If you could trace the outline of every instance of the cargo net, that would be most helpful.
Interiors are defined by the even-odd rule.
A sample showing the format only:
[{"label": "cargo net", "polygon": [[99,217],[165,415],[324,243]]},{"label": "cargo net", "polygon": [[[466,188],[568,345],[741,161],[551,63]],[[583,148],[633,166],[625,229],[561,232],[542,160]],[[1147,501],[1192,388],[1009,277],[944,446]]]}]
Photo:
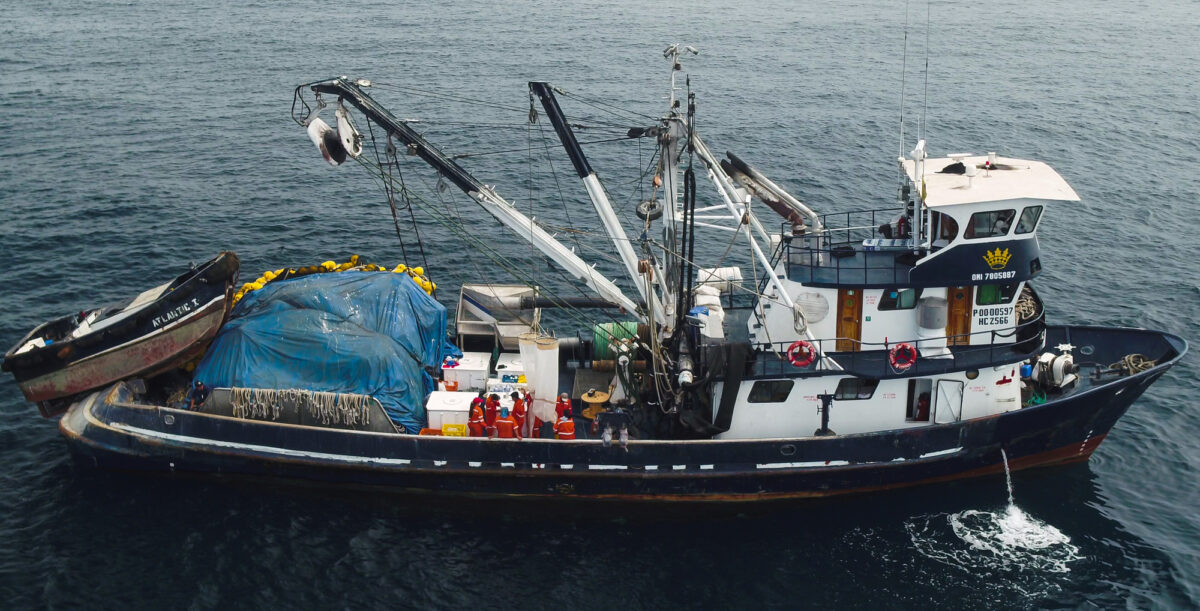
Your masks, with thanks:
[{"label": "cargo net", "polygon": [[375,400],[367,395],[314,391],[299,389],[262,389],[233,387],[231,393],[232,415],[237,418],[278,420],[285,407],[306,411],[309,416],[324,425],[337,424],[353,426],[370,426],[370,413]]}]

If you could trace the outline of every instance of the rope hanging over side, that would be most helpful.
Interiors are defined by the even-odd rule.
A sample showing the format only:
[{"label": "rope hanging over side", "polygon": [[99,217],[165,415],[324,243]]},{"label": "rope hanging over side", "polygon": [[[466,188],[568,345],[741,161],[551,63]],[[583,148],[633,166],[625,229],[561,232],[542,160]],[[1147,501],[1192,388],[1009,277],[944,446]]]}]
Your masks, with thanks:
[{"label": "rope hanging over side", "polygon": [[299,413],[302,409],[313,419],[324,425],[370,426],[370,409],[376,400],[368,395],[314,391],[302,389],[269,389],[233,387],[231,393],[232,415],[237,418],[278,421],[285,407],[293,408]]}]

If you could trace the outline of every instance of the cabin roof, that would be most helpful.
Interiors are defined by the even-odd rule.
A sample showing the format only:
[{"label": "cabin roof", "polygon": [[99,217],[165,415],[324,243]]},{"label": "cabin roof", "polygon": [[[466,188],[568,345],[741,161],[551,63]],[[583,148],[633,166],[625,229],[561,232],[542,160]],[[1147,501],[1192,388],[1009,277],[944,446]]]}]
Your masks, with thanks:
[{"label": "cabin roof", "polygon": [[[1037,161],[998,157],[996,164],[998,169],[986,170],[981,168],[988,157],[984,155],[962,157],[963,164],[972,164],[979,168],[973,179],[959,173],[939,173],[946,167],[957,162],[959,157],[954,158],[930,158],[925,160],[926,204],[931,207],[1019,199],[1032,199],[1066,201],[1079,201],[1079,196],[1057,172],[1045,163]],[[915,175],[915,163],[911,160],[905,160],[902,166],[919,191],[921,181]]]}]

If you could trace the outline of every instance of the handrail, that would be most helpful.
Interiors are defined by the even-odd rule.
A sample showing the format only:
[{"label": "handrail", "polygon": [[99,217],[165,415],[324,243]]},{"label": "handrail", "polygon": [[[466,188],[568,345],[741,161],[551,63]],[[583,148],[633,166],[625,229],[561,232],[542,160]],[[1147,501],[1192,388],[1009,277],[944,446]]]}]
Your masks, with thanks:
[{"label": "handrail", "polygon": [[[814,346],[823,352],[835,355],[839,363],[847,373],[862,377],[886,378],[921,374],[922,370],[941,372],[951,369],[987,366],[1002,361],[1013,362],[1037,353],[1045,346],[1045,313],[1039,301],[1037,314],[1034,318],[1010,327],[930,338],[891,340],[883,342],[865,342],[852,338],[838,337],[817,339]],[[775,375],[798,376],[832,371],[821,367],[819,361],[804,367],[795,367],[783,356],[791,342],[760,342],[753,345],[761,354],[774,354],[776,359],[760,359],[756,361],[754,375]],[[900,371],[893,369],[887,357],[890,348],[902,342],[916,346],[930,342],[939,343],[946,340],[949,354],[930,357],[921,357],[907,370]],[[988,343],[951,345],[951,341],[985,335],[990,336]],[[997,339],[1017,336],[1024,329],[1033,329],[1034,333],[1024,340],[999,343]],[[847,352],[836,350],[838,341],[853,341],[860,349]],[[826,351],[825,345],[831,343],[834,350]]]},{"label": "handrail", "polygon": [[[826,228],[824,246],[800,245],[792,243],[797,236],[790,235],[790,227],[785,224],[781,225],[780,259],[784,264],[785,277],[791,280],[814,285],[826,284],[903,285],[910,281],[909,274],[916,265],[916,260],[899,260],[902,256],[925,248],[906,243],[903,247],[881,250],[866,250],[862,245],[863,240],[879,237],[876,213],[884,212],[893,213],[900,209],[885,209],[849,212],[836,215],[846,217],[847,228]],[[871,214],[871,226],[855,226],[850,224],[850,216],[855,214]]]}]

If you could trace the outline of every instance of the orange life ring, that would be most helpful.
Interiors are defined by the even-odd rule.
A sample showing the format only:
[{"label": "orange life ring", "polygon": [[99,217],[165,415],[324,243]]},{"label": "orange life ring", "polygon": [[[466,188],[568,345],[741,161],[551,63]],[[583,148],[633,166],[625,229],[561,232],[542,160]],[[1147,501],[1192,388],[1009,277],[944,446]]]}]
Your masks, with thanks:
[{"label": "orange life ring", "polygon": [[889,363],[896,371],[904,371],[910,368],[916,362],[918,355],[916,348],[912,344],[906,343],[898,343],[889,350]]},{"label": "orange life ring", "polygon": [[799,340],[790,345],[787,351],[787,355],[790,362],[794,367],[802,368],[807,367],[813,363],[816,357],[816,351],[811,343],[805,340]]}]

